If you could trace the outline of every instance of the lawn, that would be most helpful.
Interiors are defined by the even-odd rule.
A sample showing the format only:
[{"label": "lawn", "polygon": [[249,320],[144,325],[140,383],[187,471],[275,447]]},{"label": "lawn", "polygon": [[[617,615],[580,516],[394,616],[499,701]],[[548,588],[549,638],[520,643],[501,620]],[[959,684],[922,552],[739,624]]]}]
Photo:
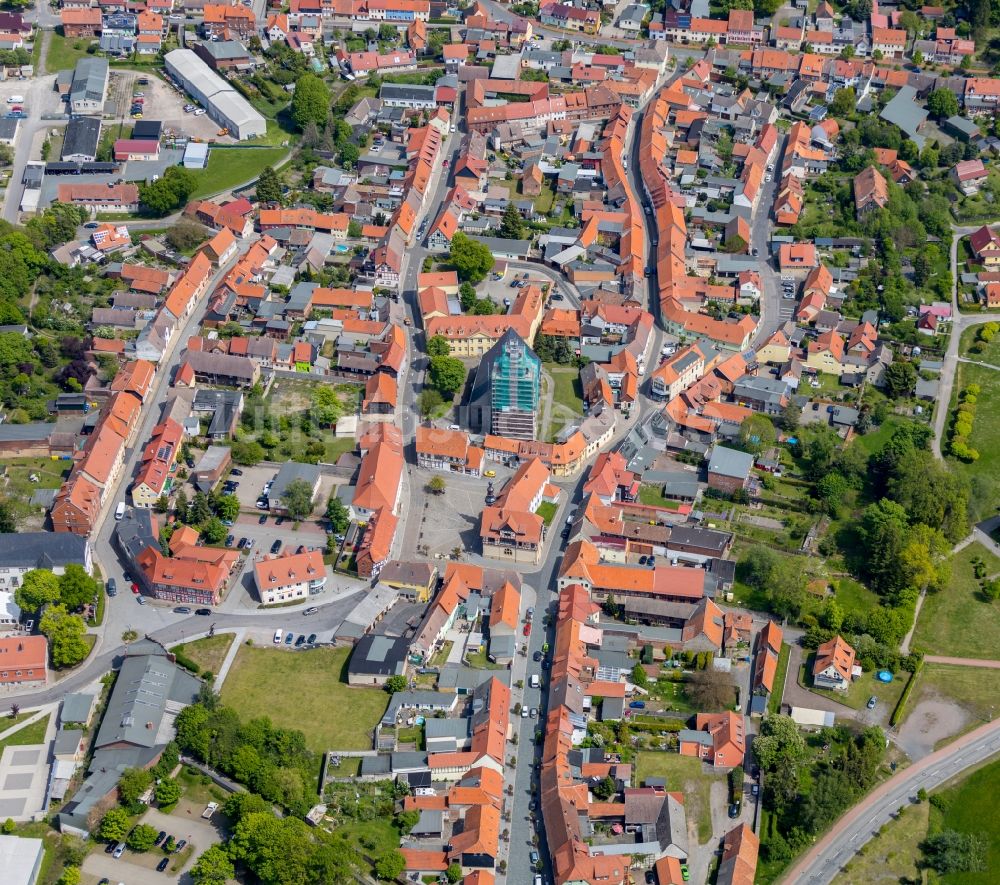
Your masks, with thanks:
[{"label": "lawn", "polygon": [[235,637],[234,634],[221,634],[213,637],[208,637],[173,647],[171,650],[182,654],[197,664],[201,669],[210,671],[217,675]]},{"label": "lawn", "polygon": [[506,669],[500,665],[493,663],[488,658],[485,644],[480,651],[473,653],[466,653],[465,660],[467,665],[474,669],[493,670]]},{"label": "lawn", "polygon": [[697,822],[699,843],[703,844],[711,838],[712,830],[710,791],[712,782],[725,779],[725,774],[707,771],[700,760],[673,752],[642,751],[638,754],[637,779],[640,785],[647,776],[660,776],[665,778],[667,791],[683,791],[685,798],[685,805],[687,817]]},{"label": "lawn", "polygon": [[271,148],[226,148],[214,147],[210,150],[207,169],[194,171],[197,182],[192,198],[204,198],[246,183],[255,178],[263,167],[276,164],[285,156],[287,150],[279,147]]},{"label": "lawn", "polygon": [[833,583],[835,590],[835,599],[844,614],[854,614],[863,615],[879,605],[879,599],[877,594],[865,587],[857,581],[849,577],[837,578]]},{"label": "lawn", "polygon": [[37,711],[33,710],[32,711],[20,712],[15,716],[11,717],[8,712],[0,721],[0,733],[4,732],[37,713]]},{"label": "lawn", "polygon": [[543,179],[540,195],[535,198],[533,206],[536,212],[547,215],[551,210],[554,200],[555,194],[547,179]]},{"label": "lawn", "polygon": [[640,503],[647,506],[653,506],[675,511],[679,509],[680,505],[677,501],[664,497],[661,490],[658,486],[644,484],[640,486],[639,499]]},{"label": "lawn", "polygon": [[[72,464],[72,460],[66,460],[37,457],[35,458],[14,458],[1,462],[9,483],[22,493],[27,492],[29,496],[36,489],[59,489]],[[33,475],[37,476],[38,482],[32,482],[30,478]]]},{"label": "lawn", "polygon": [[0,756],[7,746],[20,746],[40,744],[44,739],[50,717],[46,715],[37,721],[21,729],[0,742]]},{"label": "lawn", "polygon": [[855,436],[855,443],[861,446],[869,455],[880,450],[891,437],[897,427],[905,423],[904,419],[896,417],[889,417],[875,430],[867,434]]},{"label": "lawn", "polygon": [[925,802],[915,806],[906,806],[899,816],[882,827],[877,836],[861,848],[857,854],[832,881],[832,885],[895,885],[903,881],[922,882],[922,874],[917,864],[918,855],[913,849],[927,834],[930,806]]},{"label": "lawn", "polygon": [[971,560],[978,555],[986,563],[987,573],[991,575],[1000,571],[1000,560],[979,543],[973,543],[951,558],[952,576],[948,588],[942,592],[928,595],[924,601],[914,635],[912,646],[927,653],[972,658],[995,659],[1000,655],[1000,606],[982,600],[979,595],[979,583],[974,575]]},{"label": "lawn", "polygon": [[86,38],[67,38],[63,36],[62,28],[59,27],[51,33],[45,63],[46,73],[56,73],[61,70],[73,68],[77,60],[87,55],[86,48],[93,40]]},{"label": "lawn", "polygon": [[772,714],[777,714],[780,710],[784,686],[789,664],[790,648],[787,644],[783,643],[781,648],[773,685],[774,685],[774,690],[768,702],[768,712]]},{"label": "lawn", "polygon": [[684,683],[665,678],[659,678],[648,686],[651,699],[661,702],[661,704],[652,706],[662,706],[662,710],[671,710],[681,712],[696,712],[697,708],[689,700],[684,687]]},{"label": "lawn", "polygon": [[980,769],[954,786],[939,792],[948,804],[943,816],[942,828],[983,835],[986,845],[986,863],[984,872],[943,875],[939,880],[947,885],[990,885],[997,882],[997,872],[1000,868],[1000,815],[996,815],[996,797],[1000,787],[1000,763],[995,762]]},{"label": "lawn", "polygon": [[583,409],[582,389],[579,376],[579,372],[576,368],[548,365],[547,369],[552,379],[553,385],[553,405],[558,404],[570,412],[574,418],[581,417]]},{"label": "lawn", "polygon": [[905,686],[909,673],[898,673],[891,683],[883,683],[875,678],[875,671],[867,671],[854,681],[846,692],[813,688],[812,684],[811,671],[813,657],[812,654],[798,675],[798,681],[804,687],[815,693],[857,710],[865,709],[869,697],[875,696],[882,707],[894,709]]},{"label": "lawn", "polygon": [[980,456],[975,463],[953,462],[958,470],[974,483],[971,513],[975,520],[994,514],[992,508],[1000,497],[1000,371],[967,363],[958,363],[952,398],[942,446],[946,445],[951,423],[959,394],[968,384],[978,384],[981,388],[969,444]]},{"label": "lawn", "polygon": [[536,514],[542,517],[546,527],[550,526],[556,514],[558,508],[556,504],[552,502],[542,502],[535,511]]},{"label": "lawn", "polygon": [[964,330],[961,336],[959,352],[961,356],[971,359],[995,365],[1000,365],[1000,336],[995,336],[991,342],[983,345],[982,353],[970,353],[970,347],[976,342],[977,334],[983,326],[975,325]]},{"label": "lawn", "polygon": [[388,695],[379,688],[348,687],[346,669],[350,648],[322,648],[295,652],[244,646],[240,650],[223,686],[222,700],[240,711],[244,720],[266,715],[278,726],[301,729],[310,748],[318,752],[334,749],[370,749],[372,731],[388,705]]},{"label": "lawn", "polygon": [[912,692],[906,708],[912,712],[921,701],[937,697],[949,699],[968,712],[971,718],[963,727],[945,739],[940,745],[948,742],[991,719],[996,713],[997,700],[1000,695],[1000,671],[987,668],[973,668],[931,663],[925,663],[918,676],[919,682]]}]

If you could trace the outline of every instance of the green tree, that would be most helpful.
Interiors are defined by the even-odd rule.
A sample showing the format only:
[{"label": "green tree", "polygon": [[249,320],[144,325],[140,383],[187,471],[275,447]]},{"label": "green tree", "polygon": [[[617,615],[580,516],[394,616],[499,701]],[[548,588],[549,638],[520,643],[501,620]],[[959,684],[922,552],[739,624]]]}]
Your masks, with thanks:
[{"label": "green tree", "polygon": [[193,250],[208,238],[208,233],[205,227],[198,223],[189,219],[181,219],[172,226],[166,233],[165,238],[172,247],[181,252]]},{"label": "green tree", "polygon": [[801,759],[805,752],[805,742],[795,722],[788,716],[778,715],[765,717],[761,723],[760,734],[753,742],[754,753],[761,767],[766,771],[774,770],[782,760],[794,763]]},{"label": "green tree", "polygon": [[377,877],[384,880],[396,880],[403,874],[406,868],[406,862],[400,851],[396,850],[392,850],[384,853],[377,859],[375,866],[375,872]]},{"label": "green tree", "polygon": [[932,91],[927,99],[926,104],[927,108],[931,115],[939,120],[954,116],[958,113],[958,101],[954,94],[948,89],[942,88]]},{"label": "green tree", "polygon": [[472,311],[478,299],[478,296],[474,286],[468,282],[461,282],[459,289],[459,293],[460,305],[463,311],[467,313]]},{"label": "green tree", "polygon": [[435,494],[442,494],[446,488],[446,483],[444,477],[438,474],[429,479],[426,485],[428,491]]},{"label": "green tree", "polygon": [[338,158],[340,163],[343,168],[348,169],[353,168],[357,163],[360,156],[360,150],[358,146],[351,142],[345,142],[340,149]]},{"label": "green tree", "polygon": [[445,875],[449,883],[456,885],[456,883],[460,882],[463,876],[461,865],[456,862],[453,862],[446,868]]},{"label": "green tree", "polygon": [[80,885],[81,879],[81,871],[79,866],[72,865],[65,867],[62,873],[57,881],[57,885]]},{"label": "green tree", "polygon": [[129,816],[126,810],[120,807],[113,807],[106,812],[102,819],[98,828],[98,837],[107,841],[116,843],[123,841],[128,834],[131,824]]},{"label": "green tree", "polygon": [[426,418],[432,414],[443,405],[444,401],[440,392],[432,387],[425,387],[421,392],[419,398],[419,409],[421,416]]},{"label": "green tree", "polygon": [[839,88],[835,93],[834,98],[830,105],[830,111],[834,116],[843,118],[853,113],[857,105],[857,98],[855,89],[852,87]]},{"label": "green tree", "polygon": [[648,677],[646,672],[641,663],[642,662],[637,662],[632,669],[630,678],[633,684],[640,688],[645,688],[648,684]]},{"label": "green tree", "polygon": [[768,450],[775,444],[776,434],[773,424],[769,418],[763,414],[755,413],[744,420],[740,426],[739,441],[742,448],[747,452],[757,455]]},{"label": "green tree", "polygon": [[348,509],[336,495],[332,494],[328,502],[326,510],[326,518],[330,522],[332,531],[337,534],[345,534],[350,525],[350,515]]},{"label": "green tree", "polygon": [[139,194],[141,202],[151,214],[158,216],[166,215],[184,206],[197,186],[197,180],[192,172],[180,166],[173,166],[167,168],[161,177],[155,182],[139,185]]},{"label": "green tree", "polygon": [[212,845],[203,853],[199,857],[188,873],[193,885],[224,885],[229,880],[235,877],[235,869],[224,848],[220,845]]},{"label": "green tree", "polygon": [[218,497],[215,503],[215,510],[220,519],[224,520],[235,521],[239,514],[240,510],[240,502],[236,495],[226,494]]},{"label": "green tree", "polygon": [[296,479],[290,482],[282,494],[282,500],[291,518],[297,520],[306,519],[313,511],[313,488],[306,480]]},{"label": "green tree", "polygon": [[466,372],[464,365],[459,359],[448,356],[437,356],[430,359],[428,372],[431,385],[444,397],[451,397],[464,385]]},{"label": "green tree", "polygon": [[306,869],[310,852],[311,833],[301,820],[291,817],[278,819],[269,811],[265,813],[249,813],[242,817],[234,829],[228,847],[228,853],[232,860],[244,863],[261,881],[292,885],[306,881]]},{"label": "green tree", "polygon": [[155,788],[155,798],[157,803],[161,806],[169,806],[174,804],[180,799],[182,791],[180,786],[177,781],[170,778],[162,778],[157,784]]},{"label": "green tree", "polygon": [[446,338],[440,335],[434,335],[427,342],[426,350],[428,355],[432,357],[437,356],[446,356],[450,355],[450,346]]},{"label": "green tree", "polygon": [[148,852],[154,847],[158,832],[155,828],[148,824],[140,823],[128,835],[126,841],[127,846],[133,851],[140,853]]},{"label": "green tree", "polygon": [[49,639],[49,654],[53,666],[59,668],[73,666],[85,659],[90,651],[90,645],[85,641],[86,626],[82,618],[76,615],[69,614],[65,606],[60,604],[50,604],[43,614],[39,623],[39,630]]},{"label": "green tree", "polygon": [[460,280],[477,283],[485,279],[495,263],[495,259],[487,246],[466,236],[462,231],[453,235],[449,257],[449,261],[456,271]]},{"label": "green tree", "polygon": [[917,379],[917,372],[911,361],[895,360],[885,369],[884,377],[885,391],[890,397],[895,398],[910,397],[915,387]]},{"label": "green tree", "polygon": [[152,774],[147,770],[139,768],[129,768],[123,772],[118,785],[118,792],[122,805],[126,807],[135,806],[140,798],[152,784],[153,778]]},{"label": "green tree", "polygon": [[225,540],[229,532],[227,528],[218,517],[212,516],[203,523],[201,529],[201,536],[208,544],[218,544]]},{"label": "green tree", "polygon": [[25,574],[22,579],[21,586],[15,590],[14,598],[18,606],[25,612],[36,613],[43,604],[57,602],[60,598],[60,587],[58,578],[49,570],[33,569]]},{"label": "green tree", "polygon": [[501,220],[501,222],[498,232],[499,237],[506,239],[518,240],[523,238],[524,231],[522,218],[513,201],[509,201]]},{"label": "green tree", "polygon": [[393,694],[406,690],[408,684],[405,676],[401,675],[393,675],[387,680],[384,687],[389,694]]},{"label": "green tree", "polygon": [[945,829],[924,840],[920,845],[926,865],[941,875],[979,872],[986,869],[986,855],[987,847],[982,835],[975,833],[963,833],[950,829]]},{"label": "green tree", "polygon": [[58,578],[59,590],[59,596],[61,603],[71,610],[79,608],[86,604],[91,603],[98,594],[99,588],[96,580],[91,577],[82,566],[75,562],[66,566],[64,574]]},{"label": "green tree", "polygon": [[281,203],[283,198],[284,186],[281,176],[272,166],[268,165],[263,168],[259,174],[256,186],[256,199],[262,203]]},{"label": "green tree", "polygon": [[263,447],[257,442],[252,440],[250,441],[238,441],[233,443],[231,447],[231,455],[233,462],[245,466],[254,466],[266,457]]},{"label": "green tree", "polygon": [[363,226],[352,218],[348,226],[348,230],[347,234],[349,238],[356,239],[362,237]]},{"label": "green tree", "polygon": [[404,835],[408,835],[417,824],[420,818],[420,813],[416,808],[411,810],[401,812],[396,815],[396,824],[400,831]]},{"label": "green tree", "polygon": [[343,407],[338,393],[332,386],[320,385],[314,389],[312,397],[312,416],[322,426],[333,426],[339,420],[343,413]]},{"label": "green tree", "polygon": [[324,126],[328,118],[331,101],[330,90],[321,78],[311,73],[304,73],[296,81],[291,106],[291,115],[293,120],[300,129],[304,129],[308,123],[312,122],[320,126]]},{"label": "green tree", "polygon": [[617,792],[617,787],[614,779],[609,775],[592,787],[591,791],[598,800],[606,802],[612,798]]}]

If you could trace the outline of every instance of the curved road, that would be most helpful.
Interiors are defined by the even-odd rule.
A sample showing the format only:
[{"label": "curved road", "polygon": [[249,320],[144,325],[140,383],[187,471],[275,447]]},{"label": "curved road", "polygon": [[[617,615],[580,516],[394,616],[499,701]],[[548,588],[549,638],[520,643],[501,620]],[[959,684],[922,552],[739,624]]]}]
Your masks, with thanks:
[{"label": "curved road", "polygon": [[920,789],[930,790],[939,786],[967,769],[981,764],[1000,751],[1000,720],[982,726],[892,777],[851,810],[782,877],[781,882],[799,885],[825,885],[833,880],[843,866],[851,860],[862,846],[885,824],[900,807],[914,801]]}]

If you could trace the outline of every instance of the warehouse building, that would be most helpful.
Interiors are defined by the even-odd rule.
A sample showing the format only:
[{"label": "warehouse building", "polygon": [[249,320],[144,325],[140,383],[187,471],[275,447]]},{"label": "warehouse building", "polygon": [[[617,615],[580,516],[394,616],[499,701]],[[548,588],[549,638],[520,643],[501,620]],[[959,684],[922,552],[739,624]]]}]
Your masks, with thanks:
[{"label": "warehouse building", "polygon": [[109,68],[107,59],[89,56],[78,60],[72,75],[69,90],[70,110],[72,114],[86,115],[103,114],[108,88]]},{"label": "warehouse building", "polygon": [[262,136],[266,133],[266,120],[225,80],[210,69],[207,64],[190,49],[174,49],[164,57],[167,73],[206,109],[212,120],[229,130],[230,135],[241,140]]},{"label": "warehouse building", "polygon": [[101,122],[98,117],[75,117],[69,121],[65,129],[60,159],[67,162],[94,162],[97,156],[100,138]]}]

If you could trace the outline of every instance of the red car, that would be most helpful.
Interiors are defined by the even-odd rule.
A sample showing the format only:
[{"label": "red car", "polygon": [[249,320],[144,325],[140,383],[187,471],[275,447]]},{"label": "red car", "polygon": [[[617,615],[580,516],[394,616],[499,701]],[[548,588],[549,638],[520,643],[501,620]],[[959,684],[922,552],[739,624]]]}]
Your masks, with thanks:
[{"label": "red car", "polygon": [[443,168],[449,168],[451,162],[447,159],[446,158],[443,162]]},{"label": "red car", "polygon": [[139,594],[140,590],[137,584],[133,583],[131,586],[131,590],[133,594]]},{"label": "red car", "polygon": [[523,636],[529,636],[531,631],[531,623],[525,623],[523,630]]}]

